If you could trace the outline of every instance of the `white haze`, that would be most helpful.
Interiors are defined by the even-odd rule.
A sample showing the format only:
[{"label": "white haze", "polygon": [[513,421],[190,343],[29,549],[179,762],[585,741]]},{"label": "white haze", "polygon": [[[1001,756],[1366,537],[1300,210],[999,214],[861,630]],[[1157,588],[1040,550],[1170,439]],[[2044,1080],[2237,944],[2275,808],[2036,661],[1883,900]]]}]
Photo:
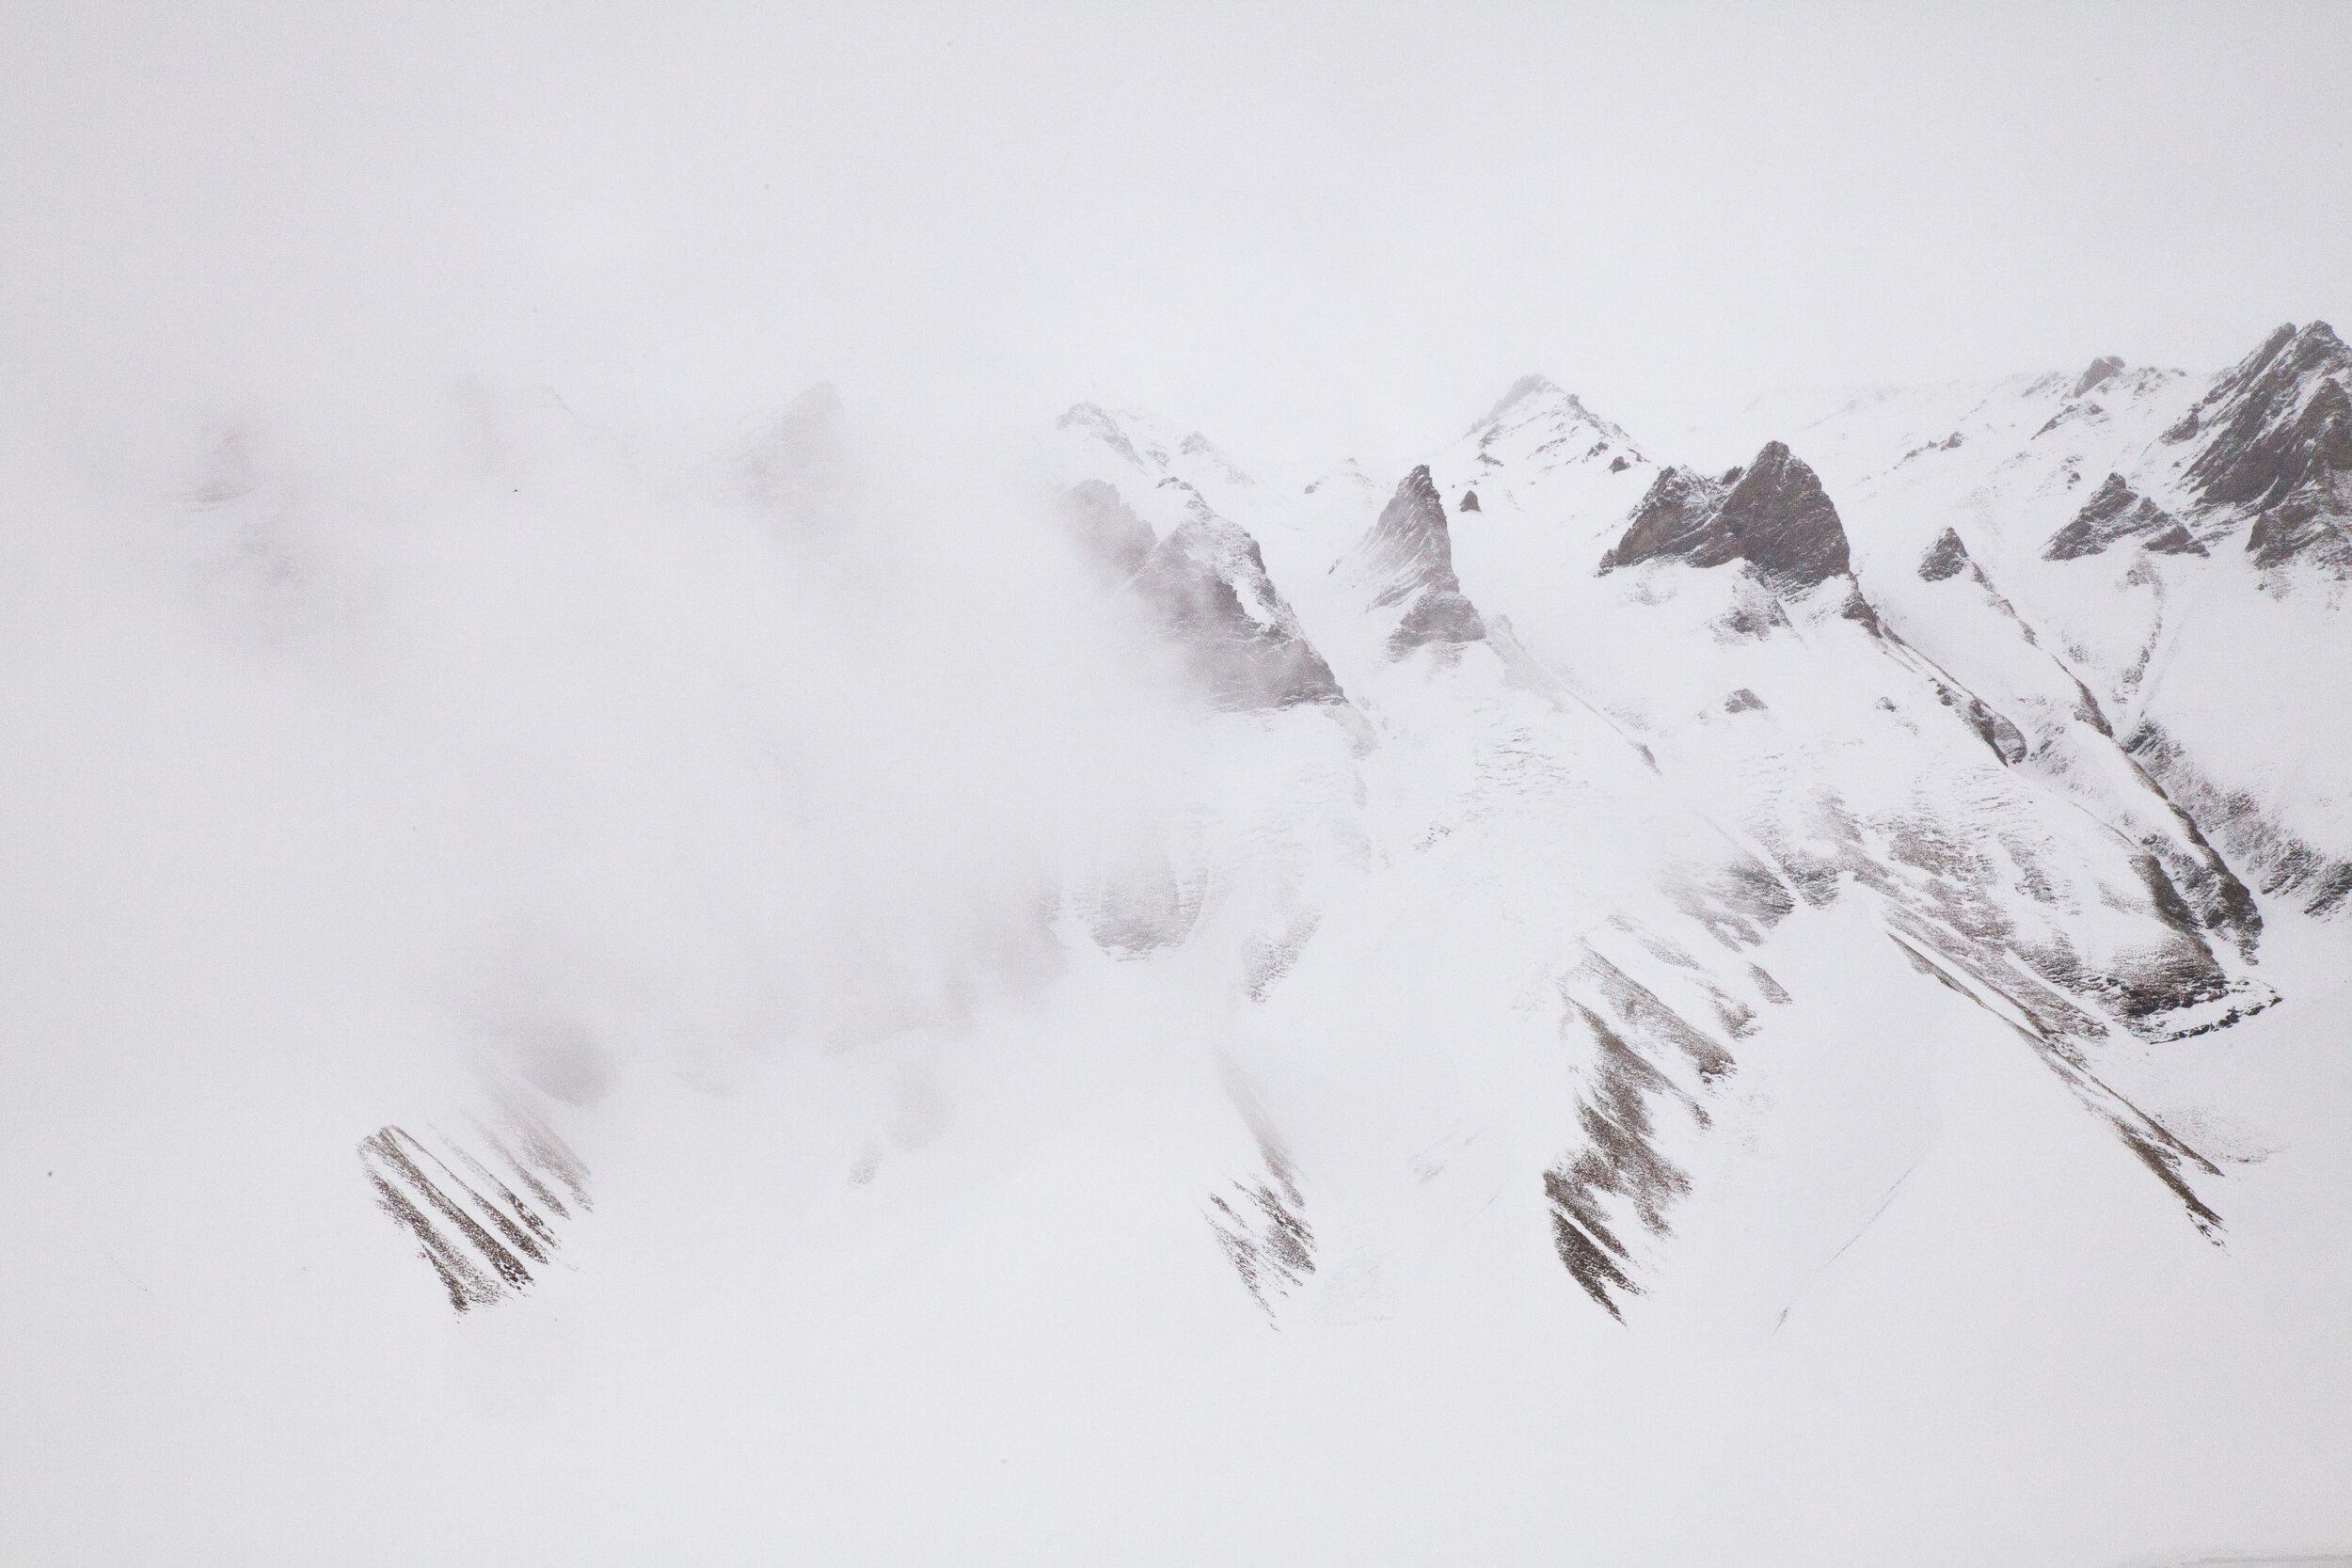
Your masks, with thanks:
[{"label": "white haze", "polygon": [[[1449,1561],[1959,1561],[2033,1535],[2018,1560],[2094,1564],[2185,1544],[2331,1547],[2340,1441],[2285,1368],[2341,1326],[2341,1274],[2262,1250],[2144,1299],[2106,1294],[2174,1240],[2122,1175],[2113,1226],[2040,1209],[2030,1152],[1994,1195],[1939,1190],[1931,1212],[1994,1261],[1976,1279],[1925,1242],[1784,1341],[1692,1324],[1626,1349],[1464,1282],[1398,1309],[1402,1328],[1287,1354],[1230,1279],[1195,1287],[1200,1215],[1139,1176],[1219,1090],[1208,981],[1067,980],[1049,928],[1072,866],[1131,853],[1151,820],[1250,792],[1249,761],[1202,738],[1166,663],[1091,588],[1027,441],[1072,401],[1137,402],[1208,431],[1294,492],[1320,461],[1356,453],[1381,479],[1540,370],[1677,459],[1697,424],[1782,383],[1939,379],[2126,356],[2211,369],[2283,320],[2350,319],[2352,10],[1989,7],[1908,19],[1859,8],[110,7],[8,5],[0,83],[0,1557],[29,1562]],[[450,1105],[485,1059],[591,1107],[604,1224],[524,1315],[456,1327],[359,1188],[350,1146],[386,1119]],[[1949,1089],[1954,1141],[2000,1128],[1999,1096],[1958,1031],[1920,1040],[1901,1069]],[[781,499],[743,477],[820,383],[847,405],[838,453],[824,424]],[[880,1192],[868,1232],[809,1194],[872,1159],[921,1162],[929,1197]],[[2153,1389],[2183,1323],[2215,1348]],[[2222,1435],[2196,1463],[2168,1436],[2209,1418]],[[2326,1254],[2341,1225],[2280,1221]],[[1384,1020],[1340,1010],[1371,1056]],[[1853,982],[1911,1000],[1896,968]]]},{"label": "white haze", "polygon": [[[295,416],[230,429],[180,471],[133,469],[103,495],[26,488],[12,501],[9,689],[19,827],[19,984],[42,1018],[152,989],[237,1015],[249,1050],[293,1055],[361,1050],[306,1008],[436,1002],[461,1034],[582,1008],[622,1053],[650,1050],[725,1077],[736,1058],[794,1033],[862,1037],[966,1007],[977,973],[1033,938],[1064,847],[1150,791],[1157,741],[1144,657],[1085,593],[1039,489],[931,451],[843,451],[839,492],[765,503],[740,499],[734,450],[676,472],[649,467],[543,392],[504,398],[463,388],[424,417],[337,432]],[[158,961],[183,969],[194,994],[134,978]],[[250,1010],[274,992],[299,1012],[278,1024]]]},{"label": "white haze", "polygon": [[1009,427],[1087,395],[1138,399],[1279,453],[1351,451],[1383,470],[1538,370],[1653,439],[1784,382],[1941,379],[2083,363],[2098,353],[2200,370],[2232,360],[2280,321],[2352,316],[2340,261],[2352,234],[2351,113],[2327,75],[2352,25],[2337,6],[1979,6],[1927,15],[1860,7],[273,7],[13,6],[0,84],[0,239],[12,369],[38,374],[43,409],[113,425],[133,386],[222,413],[250,395],[350,396],[406,374],[553,384],[583,412],[627,423],[732,420],[829,378],[867,416],[886,404]]}]

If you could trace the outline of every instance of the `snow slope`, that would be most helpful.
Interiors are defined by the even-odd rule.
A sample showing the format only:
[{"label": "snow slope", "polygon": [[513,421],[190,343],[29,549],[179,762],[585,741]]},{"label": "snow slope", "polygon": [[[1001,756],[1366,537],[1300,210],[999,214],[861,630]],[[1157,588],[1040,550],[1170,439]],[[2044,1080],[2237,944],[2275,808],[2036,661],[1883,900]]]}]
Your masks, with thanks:
[{"label": "snow slope", "polygon": [[[866,459],[836,398],[816,392],[677,485],[651,487],[549,412],[496,414],[454,521],[370,534],[257,458],[171,503],[223,548],[134,593],[57,544],[8,538],[40,612],[4,628],[23,670],[41,638],[90,658],[107,701],[91,720],[37,683],[6,688],[18,796],[70,832],[11,841],[55,906],[10,905],[27,1048],[0,1111],[7,1287],[7,1556],[39,1562],[180,1560],[2088,1563],[2331,1547],[2349,1532],[2342,1300],[2352,1282],[2346,930],[2325,897],[2341,769],[2325,672],[2289,676],[2285,654],[2340,637],[2326,343],[2306,332],[2216,381],[2125,369],[1869,400],[1776,422],[1723,467],[1682,467],[1539,377],[1400,476],[1343,466],[1293,495],[1177,424],[1083,404],[1047,433],[1022,499],[942,518]],[[334,857],[402,826],[429,865]],[[2242,540],[2280,512],[2304,546],[2275,561]],[[183,920],[183,889],[216,890],[243,921]],[[325,595],[373,605],[384,635],[341,631]],[[2251,501],[2220,458],[2226,439],[2273,477]],[[302,631],[248,649],[252,603]],[[143,735],[164,765],[125,778],[116,761]],[[2112,472],[2122,490],[2049,558]],[[367,497],[439,518],[450,495]]]}]

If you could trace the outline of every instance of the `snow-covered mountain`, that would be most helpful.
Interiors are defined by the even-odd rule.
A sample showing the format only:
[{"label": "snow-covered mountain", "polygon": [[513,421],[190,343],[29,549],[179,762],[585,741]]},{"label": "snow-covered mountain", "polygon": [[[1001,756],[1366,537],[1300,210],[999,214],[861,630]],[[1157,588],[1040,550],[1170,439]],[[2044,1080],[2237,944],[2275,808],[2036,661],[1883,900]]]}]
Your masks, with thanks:
[{"label": "snow-covered mountain", "polygon": [[[1392,474],[1343,461],[1301,488],[1269,483],[1183,423],[1084,403],[1041,432],[1018,504],[908,524],[837,394],[820,387],[644,503],[725,567],[688,582],[626,508],[611,537],[485,523],[450,548],[515,553],[525,585],[565,572],[595,655],[494,702],[469,747],[490,796],[548,770],[579,827],[465,821],[439,852],[453,868],[492,859],[526,910],[412,894],[437,968],[415,983],[464,1069],[332,1090],[333,1135],[278,1136],[319,1109],[257,1098],[220,1138],[168,1121],[183,1201],[215,1232],[262,1227],[228,1275],[266,1326],[331,1310],[371,1357],[351,1397],[431,1434],[446,1401],[399,1371],[422,1344],[461,1346],[460,1384],[561,1453],[574,1411],[644,1412],[683,1385],[743,1418],[721,1447],[780,1453],[761,1421],[820,1412],[788,1447],[803,1477],[844,1477],[912,1443],[981,1494],[1024,1453],[1125,1498],[1172,1465],[1255,1529],[1286,1528],[1288,1466],[1360,1463],[1411,1490],[1434,1451],[1378,1452],[1390,1413],[1425,1396],[1407,1361],[1497,1403],[1446,1404],[1444,1447],[1531,1517],[1687,1495],[1733,1452],[1830,1451],[1866,1483],[1973,1454],[1870,1402],[1916,1386],[1959,1404],[2020,1376],[2086,1387],[2034,1462],[2132,1433],[2097,1482],[2118,1509],[2206,1460],[2205,1421],[2334,1464],[2346,1367],[2307,1364],[2344,1285],[2352,811],[2342,714],[2352,696],[2352,353],[2314,323],[2206,377],[2122,364],[1963,387],[1768,400],[1699,456],[1659,450],[1538,375]],[[393,603],[359,564],[296,566],[312,502],[241,439],[170,503],[211,539],[205,604]],[[572,506],[612,478],[600,448],[545,407],[484,415],[490,492]],[[198,1249],[76,1242],[35,1328],[97,1302],[135,1320],[151,1276],[216,1282]],[[140,1205],[121,1183],[41,1207],[37,1239],[103,1237]],[[589,745],[559,769],[515,750],[540,708],[590,692]],[[2304,1364],[2308,1386],[2260,1416],[2215,1416],[2217,1392]],[[1312,1539],[1372,1561],[1397,1511],[1340,1522],[1317,1503]],[[1131,1402],[1149,1435],[1003,1427]],[[1773,1466],[1731,1467],[1726,1517],[1778,1518]],[[389,678],[349,651],[315,677],[359,713]],[[154,1120],[91,1116],[84,1143],[127,1169]],[[484,1528],[511,1548],[589,1527],[512,1519]],[[462,790],[395,768],[399,811]],[[59,1421],[82,1396],[62,1373],[26,1396]],[[1772,1430],[1713,1431],[1730,1405],[1780,1412]],[[1158,1528],[1200,1547],[1209,1528],[1170,1501]],[[1343,1389],[1350,1431],[1306,1419]],[[449,1473],[488,1474],[475,1433]],[[493,679],[460,658],[440,693]]]},{"label": "snow-covered mountain", "polygon": [[[1198,1022],[1214,1083],[1197,1201],[1241,1289],[1279,1325],[1295,1313],[1363,1310],[1341,1281],[1436,1279],[1538,1223],[1572,1286],[1620,1323],[1674,1277],[1680,1210],[1727,1201],[1753,1174],[1731,1148],[1836,1133],[1783,1131],[1797,1040],[1834,1041],[1808,1070],[1870,1083],[1881,1039],[1924,1011],[1995,1051],[2026,1050],[2084,1112],[2064,1159],[2139,1169],[2190,1234],[2218,1245],[2231,1235],[2228,1163],[2248,1155],[2184,1084],[2178,1055],[2292,997],[2263,960],[2276,921],[2330,917],[2352,883],[2329,723],[2275,724],[2279,707],[2343,671],[2345,350],[2319,325],[2278,334],[2233,371],[2202,380],[2102,359],[2081,373],[1750,412],[1788,431],[1722,473],[1657,462],[1628,432],[1537,375],[1391,485],[1344,462],[1295,496],[1258,482],[1206,436],[1136,412],[1073,406],[1043,442],[1073,592],[1164,652],[1185,760],[1115,836],[1074,847],[1059,872],[1057,939],[1136,973],[1120,984]],[[391,1127],[365,1145],[372,1180],[462,1307],[499,1294],[465,1245],[520,1285],[514,1248],[553,1240],[502,1184],[488,1197],[443,1162],[430,1179]],[[759,506],[831,515],[850,487],[837,399],[820,388],[744,450],[735,482]],[[1819,1266],[1908,1145],[1814,1193],[1786,1269]],[[1857,1112],[1905,1126],[1932,1118],[1918,1085],[1864,1091]],[[2206,663],[2266,619],[2264,659]]]},{"label": "snow-covered mountain", "polygon": [[2058,659],[2081,676],[2128,752],[2260,891],[2324,914],[2352,895],[2352,814],[2330,715],[2352,694],[2352,661],[2344,657],[2343,606],[2352,564],[2344,544],[2352,461],[2352,355],[2325,322],[2281,326],[2235,367],[2201,377],[2102,358],[2078,375],[2019,376],[1994,386],[1772,402],[1748,415],[1811,447],[1864,541],[1865,558],[1893,580],[1948,529]]},{"label": "snow-covered mountain", "polygon": [[[1520,1018],[1485,1025],[1486,1050],[1564,1056],[1586,1087],[1560,1095],[1511,1186],[1547,1191],[1560,1261],[1596,1302],[1619,1315],[1652,1264],[1634,1248],[1667,1248],[1693,1155],[1748,1053],[1852,1007],[1867,990],[1792,992],[1752,951],[1791,942],[1795,912],[1853,903],[1899,959],[1982,1010],[1987,1026],[2029,1047],[2114,1139],[2114,1159],[2145,1166],[2202,1235],[2222,1239],[2221,1166],[2142,1105],[2147,1047],[2200,1037],[2260,1014],[2280,995],[2261,968],[2258,900],[2193,818],[2136,759],[2101,705],[1950,533],[1890,585],[1884,611],[1857,572],[1841,513],[1814,468],[1779,440],[1721,476],[1654,465],[1621,429],[1537,376],[1381,499],[1343,465],[1289,516],[1219,456],[1192,479],[1183,454],[1216,452],[1206,440],[1133,433],[1099,409],[1073,410],[1088,494],[1140,484],[1183,495],[1188,515],[1168,539],[1216,515],[1210,486],[1290,546],[1299,620],[1373,736],[1358,762],[1365,859],[1343,893],[1351,916],[1386,928],[1441,909],[1454,938],[1402,962],[1346,953],[1353,924],[1317,911],[1314,938],[1269,1009],[1335,972],[1410,1010],[1407,996],[1519,997]],[[1473,1139],[1529,1117],[1541,1098],[1514,1083],[1504,1105],[1469,1096],[1447,1110]],[[1303,1261],[1314,1161],[1283,1157],[1283,1226]],[[1454,942],[1503,912],[1523,938],[1486,928],[1471,958]],[[1427,889],[1420,863],[1449,867],[1447,892]],[[2081,381],[2114,397],[2118,368]],[[1316,538],[1335,559],[1311,571]]]}]

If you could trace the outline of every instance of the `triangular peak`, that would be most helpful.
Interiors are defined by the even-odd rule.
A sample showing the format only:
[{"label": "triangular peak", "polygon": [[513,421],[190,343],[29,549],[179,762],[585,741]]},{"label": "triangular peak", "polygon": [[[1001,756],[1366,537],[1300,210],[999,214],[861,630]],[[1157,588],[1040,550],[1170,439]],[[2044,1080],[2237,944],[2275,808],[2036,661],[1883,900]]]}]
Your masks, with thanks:
[{"label": "triangular peak", "polygon": [[1474,435],[1549,417],[1565,422],[1582,423],[1623,441],[1626,437],[1620,427],[1591,410],[1576,393],[1566,391],[1544,375],[1533,373],[1519,377],[1485,416],[1471,424],[1469,433]]},{"label": "triangular peak", "polygon": [[1356,577],[1371,593],[1370,610],[1404,609],[1387,646],[1392,659],[1424,644],[1459,644],[1484,640],[1486,631],[1482,617],[1462,592],[1454,569],[1446,510],[1427,465],[1409,472],[1356,549]]},{"label": "triangular peak", "polygon": [[2078,399],[2122,372],[2126,367],[2121,356],[2109,355],[2095,358],[2077,379],[2070,395]]},{"label": "triangular peak", "polygon": [[1655,558],[1680,559],[1702,568],[1745,560],[1777,584],[1803,590],[1851,571],[1850,546],[1839,517],[1813,469],[1777,440],[1767,443],[1750,463],[1715,480],[1682,467],[1661,471],[1638,507],[1619,545],[1603,558],[1603,571]]}]

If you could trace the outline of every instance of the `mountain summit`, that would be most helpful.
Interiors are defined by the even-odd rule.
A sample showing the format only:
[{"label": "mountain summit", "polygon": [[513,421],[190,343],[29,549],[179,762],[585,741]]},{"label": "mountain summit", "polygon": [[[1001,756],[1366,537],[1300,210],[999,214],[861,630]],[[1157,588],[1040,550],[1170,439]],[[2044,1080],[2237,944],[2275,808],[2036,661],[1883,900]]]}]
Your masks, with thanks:
[{"label": "mountain summit", "polygon": [[1406,607],[1387,642],[1391,658],[1397,658],[1424,644],[1451,645],[1481,641],[1486,634],[1482,617],[1462,592],[1454,572],[1445,508],[1426,465],[1408,474],[1357,548],[1359,580],[1373,589],[1372,608]]},{"label": "mountain summit", "polygon": [[2169,442],[2210,432],[2207,443],[2187,469],[2202,510],[2233,517],[2251,515],[2247,548],[2260,566],[2275,568],[2302,558],[2340,576],[2352,572],[2352,354],[2326,322],[2282,325],[2164,435]]},{"label": "mountain summit", "polygon": [[1713,481],[1680,467],[1661,472],[1636,511],[1620,543],[1602,559],[1603,571],[1658,558],[1679,559],[1703,568],[1745,560],[1777,586],[1803,590],[1851,570],[1850,548],[1842,522],[1814,471],[1778,440],[1764,445],[1751,464]]}]

